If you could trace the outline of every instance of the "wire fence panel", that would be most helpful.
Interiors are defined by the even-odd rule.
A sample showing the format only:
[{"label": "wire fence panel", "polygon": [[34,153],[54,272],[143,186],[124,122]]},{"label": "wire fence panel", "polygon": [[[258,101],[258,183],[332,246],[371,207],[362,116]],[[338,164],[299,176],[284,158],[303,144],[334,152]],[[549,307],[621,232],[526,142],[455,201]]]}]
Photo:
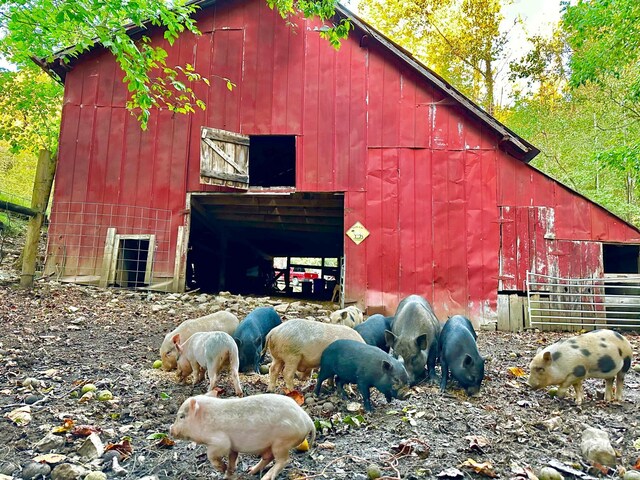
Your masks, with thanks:
[{"label": "wire fence panel", "polygon": [[566,278],[544,275],[527,271],[527,292],[530,326],[551,329],[558,327],[577,330],[590,327],[611,327],[640,329],[640,275],[615,276],[599,278]]},{"label": "wire fence panel", "polygon": [[48,238],[46,268],[47,274],[55,274],[59,280],[131,288],[147,286],[162,279],[173,276],[175,248],[171,243],[171,210],[144,207],[109,204],[74,202],[56,202],[53,206]]}]

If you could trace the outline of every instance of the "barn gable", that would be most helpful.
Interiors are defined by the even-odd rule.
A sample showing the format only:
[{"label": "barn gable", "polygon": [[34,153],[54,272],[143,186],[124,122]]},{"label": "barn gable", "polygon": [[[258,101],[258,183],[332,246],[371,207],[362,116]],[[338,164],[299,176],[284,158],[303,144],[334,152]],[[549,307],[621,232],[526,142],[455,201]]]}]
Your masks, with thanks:
[{"label": "barn gable", "polygon": [[[58,63],[49,67],[65,76],[65,89],[58,169],[46,268],[67,279],[181,290],[195,268],[199,287],[215,290],[250,284],[273,256],[344,257],[344,300],[391,314],[402,297],[417,292],[431,300],[439,317],[464,312],[478,321],[496,319],[499,292],[522,291],[521,275],[538,262],[579,273],[602,270],[602,242],[640,244],[639,231],[525,164],[539,151],[495,120],[394,44],[340,6],[338,14],[351,16],[357,28],[338,52],[319,37],[314,22],[300,20],[294,31],[261,0],[206,2],[197,17],[202,36],[185,33],[170,47],[159,30],[149,30],[152,41],[169,51],[169,64],[193,64],[198,72],[211,79],[211,86],[193,85],[198,96],[207,102],[207,110],[184,116],[156,108],[144,133],[124,108],[127,92],[112,56],[98,48],[76,60],[64,73]],[[248,187],[235,183],[243,162],[234,160],[237,150],[210,132],[229,132],[239,146],[248,138]],[[370,234],[358,244],[344,234],[359,221]],[[212,181],[208,173],[216,158],[228,167],[222,182]],[[134,263],[141,272],[133,279],[118,279],[119,266]],[[589,254],[583,259],[567,249],[575,242],[583,242]],[[554,243],[534,254],[524,246]],[[237,86],[230,93],[221,77],[230,78]],[[127,250],[146,252],[138,258],[127,258]],[[567,251],[565,263],[550,253]]]}]

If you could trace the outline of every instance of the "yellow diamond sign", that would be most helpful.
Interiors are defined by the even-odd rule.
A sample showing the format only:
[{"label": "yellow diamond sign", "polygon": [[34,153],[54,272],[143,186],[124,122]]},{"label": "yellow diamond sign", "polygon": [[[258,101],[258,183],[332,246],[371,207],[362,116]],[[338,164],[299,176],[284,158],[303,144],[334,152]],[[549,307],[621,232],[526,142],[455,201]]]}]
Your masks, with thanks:
[{"label": "yellow diamond sign", "polygon": [[369,236],[370,232],[359,222],[357,222],[347,230],[346,234],[354,243],[359,244],[365,240]]}]

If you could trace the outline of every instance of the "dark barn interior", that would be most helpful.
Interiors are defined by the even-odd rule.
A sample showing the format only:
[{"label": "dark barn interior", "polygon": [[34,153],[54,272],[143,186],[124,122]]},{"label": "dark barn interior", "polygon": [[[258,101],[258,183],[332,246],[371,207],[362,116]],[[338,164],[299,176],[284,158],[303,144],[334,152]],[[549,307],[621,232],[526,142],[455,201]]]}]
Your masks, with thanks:
[{"label": "dark barn interior", "polygon": [[[343,257],[344,217],[344,195],[340,193],[237,193],[193,194],[191,198],[191,220],[189,246],[187,260],[187,288],[208,292],[228,291],[238,294],[277,294],[276,277],[280,274],[283,278],[285,272],[274,271],[272,260],[276,257],[338,258]],[[337,279],[339,274],[338,269],[327,268],[322,271]],[[288,286],[288,267],[286,273]]]}]

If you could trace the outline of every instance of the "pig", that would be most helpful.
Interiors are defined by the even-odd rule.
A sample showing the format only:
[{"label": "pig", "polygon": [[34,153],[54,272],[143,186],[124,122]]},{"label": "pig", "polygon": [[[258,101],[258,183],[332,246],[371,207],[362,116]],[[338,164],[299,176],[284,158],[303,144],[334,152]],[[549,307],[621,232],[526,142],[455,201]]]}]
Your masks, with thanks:
[{"label": "pig", "polygon": [[344,325],[348,327],[353,328],[357,325],[363,323],[363,312],[359,310],[357,306],[349,306],[344,309],[338,310],[331,313],[330,316],[329,323],[333,324],[337,324]]},{"label": "pig", "polygon": [[362,337],[353,329],[342,325],[336,325],[303,319],[291,319],[276,327],[267,335],[266,344],[273,360],[269,370],[269,378],[268,391],[274,391],[279,374],[283,373],[286,389],[293,390],[295,372],[299,371],[306,375],[310,373],[312,369],[319,367],[322,353],[326,347],[334,341],[340,339],[350,339],[364,344]]},{"label": "pig", "polygon": [[385,337],[385,330],[391,330],[391,324],[394,317],[386,317],[380,314],[374,314],[361,324],[355,326],[354,328],[361,336],[367,344],[375,346],[387,353],[389,352],[389,347],[386,342]]},{"label": "pig", "polygon": [[346,398],[343,386],[347,383],[355,383],[363,398],[364,407],[366,411],[371,411],[370,388],[374,387],[384,394],[388,403],[393,398],[403,398],[408,390],[408,375],[404,366],[396,359],[374,346],[351,340],[336,340],[327,347],[321,355],[320,368],[314,394],[319,397],[323,380],[336,378],[337,388],[342,397]]},{"label": "pig", "polygon": [[[306,412],[291,398],[274,394],[259,394],[247,397],[222,399],[207,395],[200,395],[186,399],[179,409],[176,420],[170,427],[170,434],[177,439],[192,441],[207,446],[207,456],[214,468],[218,468],[227,478],[231,478],[236,471],[238,453],[258,454],[262,457],[260,462],[250,469],[249,474],[255,475],[266,467],[274,459],[275,465],[262,476],[262,480],[274,480],[289,461],[289,450],[300,444],[308,437],[311,446],[315,440],[316,431],[314,423]],[[223,461],[223,456],[228,456],[228,465]]]},{"label": "pig", "polygon": [[564,397],[569,387],[573,385],[575,392],[575,401],[577,405],[581,405],[584,397],[582,383],[585,378],[605,378],[605,401],[613,401],[613,380],[616,379],[615,399],[621,401],[623,394],[623,383],[624,377],[631,364],[633,353],[630,343],[620,333],[605,329],[599,329],[567,339],[562,339],[538,352],[530,363],[530,373],[527,384],[534,389],[539,389],[552,385],[559,385],[558,392],[558,397]]},{"label": "pig", "polygon": [[435,367],[438,354],[438,340],[440,332],[440,324],[427,300],[418,295],[410,295],[401,301],[397,308],[392,324],[391,330],[385,330],[385,339],[393,356],[403,362],[408,373],[411,385],[415,385],[425,379],[435,379]]},{"label": "pig", "polygon": [[214,390],[218,375],[223,366],[228,365],[229,371],[237,396],[242,397],[243,393],[240,383],[238,370],[239,366],[238,351],[236,344],[231,336],[225,332],[218,331],[214,332],[196,332],[184,343],[180,344],[180,334],[176,334],[173,339],[175,345],[178,352],[177,361],[178,378],[183,381],[193,371],[193,385],[201,382],[204,377],[204,369],[206,368],[209,379],[209,391]]},{"label": "pig", "polygon": [[166,334],[160,348],[160,354],[162,361],[162,368],[166,371],[170,371],[176,368],[177,362],[175,345],[172,338],[179,333],[182,342],[187,341],[190,336],[197,332],[214,331],[223,331],[231,335],[233,334],[239,323],[238,318],[230,312],[224,311],[220,311],[215,313],[201,317],[184,321],[177,328]]},{"label": "pig", "polygon": [[244,320],[240,323],[233,336],[238,348],[241,372],[247,372],[254,371],[259,373],[259,369],[266,336],[272,329],[282,323],[281,319],[277,312],[271,307],[259,307],[250,312]]},{"label": "pig", "polygon": [[439,338],[439,346],[441,369],[442,373],[440,387],[442,393],[446,390],[449,371],[452,378],[457,381],[470,397],[479,393],[481,383],[484,377],[484,360],[479,353],[476,342],[477,335],[470,320],[462,315],[454,315],[447,320],[442,329]]}]

